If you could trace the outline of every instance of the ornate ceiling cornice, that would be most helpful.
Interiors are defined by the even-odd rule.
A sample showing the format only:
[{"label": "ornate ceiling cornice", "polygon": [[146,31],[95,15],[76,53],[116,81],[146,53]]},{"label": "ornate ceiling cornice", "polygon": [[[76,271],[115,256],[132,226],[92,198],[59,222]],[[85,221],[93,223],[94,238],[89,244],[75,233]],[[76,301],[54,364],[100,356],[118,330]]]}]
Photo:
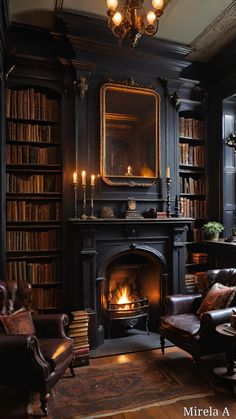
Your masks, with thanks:
[{"label": "ornate ceiling cornice", "polygon": [[234,2],[226,8],[222,14],[215,19],[199,36],[191,43],[192,51],[188,56],[191,61],[197,60],[202,62],[206,62],[219,52],[219,50],[226,45],[235,38],[236,34],[236,2]]}]

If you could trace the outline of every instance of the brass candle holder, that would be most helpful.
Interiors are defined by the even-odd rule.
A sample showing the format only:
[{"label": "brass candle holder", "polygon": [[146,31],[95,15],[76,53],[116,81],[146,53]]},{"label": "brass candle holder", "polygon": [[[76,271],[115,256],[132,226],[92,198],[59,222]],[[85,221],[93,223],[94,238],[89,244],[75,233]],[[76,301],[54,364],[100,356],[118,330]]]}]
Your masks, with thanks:
[{"label": "brass candle holder", "polygon": [[76,183],[74,183],[74,218],[78,218],[78,202],[77,204],[78,198],[78,184]]},{"label": "brass candle holder", "polygon": [[97,218],[94,214],[94,196],[95,186],[93,185],[91,185],[91,201],[90,210],[90,214],[87,218],[91,219],[95,219]]},{"label": "brass candle holder", "polygon": [[168,177],[166,179],[166,188],[167,192],[166,201],[166,215],[169,219],[171,217],[170,204],[170,191],[171,179],[172,178]]},{"label": "brass candle holder", "polygon": [[86,209],[86,184],[82,184],[82,214],[80,218],[85,220],[86,218],[87,220]]}]

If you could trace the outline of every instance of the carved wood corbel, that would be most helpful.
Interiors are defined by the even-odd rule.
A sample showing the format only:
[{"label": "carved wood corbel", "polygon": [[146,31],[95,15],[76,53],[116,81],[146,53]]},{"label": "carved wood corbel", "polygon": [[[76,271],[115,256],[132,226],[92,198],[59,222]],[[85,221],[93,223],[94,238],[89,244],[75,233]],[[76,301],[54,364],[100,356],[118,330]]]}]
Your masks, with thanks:
[{"label": "carved wood corbel", "polygon": [[84,99],[88,90],[89,86],[87,79],[84,75],[80,75],[78,80],[74,81],[74,86],[79,92],[80,99]]}]

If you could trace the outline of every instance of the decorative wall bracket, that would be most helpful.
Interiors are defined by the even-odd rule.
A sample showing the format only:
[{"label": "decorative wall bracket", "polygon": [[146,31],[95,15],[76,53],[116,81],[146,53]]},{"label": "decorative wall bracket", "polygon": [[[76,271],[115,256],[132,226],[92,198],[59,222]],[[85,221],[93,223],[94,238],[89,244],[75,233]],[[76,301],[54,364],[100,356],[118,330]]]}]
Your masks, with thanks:
[{"label": "decorative wall bracket", "polygon": [[89,86],[87,79],[84,75],[80,75],[78,80],[74,81],[74,86],[79,92],[80,99],[84,99],[88,90]]}]

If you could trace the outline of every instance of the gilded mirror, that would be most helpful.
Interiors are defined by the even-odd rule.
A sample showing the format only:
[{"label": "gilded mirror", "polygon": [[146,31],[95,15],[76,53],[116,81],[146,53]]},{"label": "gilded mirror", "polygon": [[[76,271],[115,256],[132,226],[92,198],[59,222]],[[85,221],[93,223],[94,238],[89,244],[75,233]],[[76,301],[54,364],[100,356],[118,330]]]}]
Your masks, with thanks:
[{"label": "gilded mirror", "polygon": [[159,170],[159,103],[160,101],[159,96],[154,90],[147,88],[136,87],[112,83],[107,83],[102,86],[100,94],[101,124],[101,157],[100,161],[101,171],[101,176],[106,183],[113,185],[149,186],[155,182],[158,176]]}]

